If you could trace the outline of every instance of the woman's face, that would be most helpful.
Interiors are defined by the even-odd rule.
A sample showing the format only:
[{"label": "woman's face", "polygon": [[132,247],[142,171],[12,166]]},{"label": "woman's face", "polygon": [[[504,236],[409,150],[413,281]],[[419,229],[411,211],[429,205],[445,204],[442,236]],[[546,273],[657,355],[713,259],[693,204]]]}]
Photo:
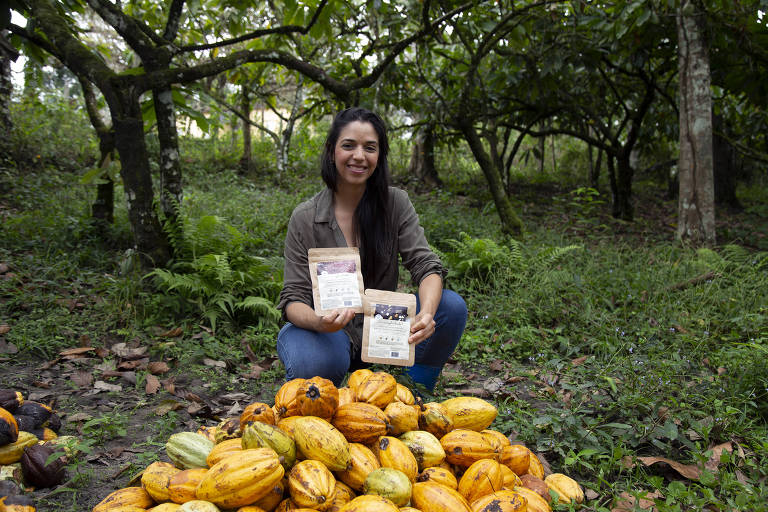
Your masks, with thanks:
[{"label": "woman's face", "polygon": [[341,131],[334,150],[334,162],[339,178],[339,184],[358,186],[363,185],[373,173],[377,166],[379,153],[379,141],[378,136],[372,124],[368,122],[354,121],[346,125]]}]

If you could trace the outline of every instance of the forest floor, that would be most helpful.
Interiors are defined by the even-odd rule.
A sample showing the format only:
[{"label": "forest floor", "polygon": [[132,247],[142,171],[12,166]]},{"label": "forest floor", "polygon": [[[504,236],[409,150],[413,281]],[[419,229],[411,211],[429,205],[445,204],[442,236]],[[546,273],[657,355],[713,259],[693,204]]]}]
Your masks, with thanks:
[{"label": "forest floor", "polygon": [[[83,454],[68,470],[65,483],[53,489],[38,489],[31,492],[39,511],[89,510],[116,488],[128,486],[148,463],[164,457],[163,445],[171,433],[216,424],[222,419],[237,416],[248,403],[258,401],[270,403],[283,380],[282,369],[274,355],[255,355],[243,339],[244,359],[201,357],[192,368],[164,356],[168,344],[207,342],[213,334],[206,326],[182,329],[175,326],[158,326],[140,336],[127,336],[111,330],[84,332],[66,328],[56,333],[70,347],[52,355],[21,352],[0,333],[0,387],[20,390],[27,399],[52,404],[64,423],[62,434],[78,436]],[[586,221],[568,209],[551,201],[554,190],[531,187],[520,191],[524,217],[535,218],[541,229],[553,228],[587,244],[608,238],[639,247],[675,239],[676,203],[651,194],[637,198],[637,221],[630,223],[616,221],[606,214],[600,214],[600,222]],[[472,394],[494,400],[509,397],[528,402],[534,409],[540,404],[542,387],[556,384],[542,377],[536,362],[513,362],[498,358],[489,364],[475,365],[453,359],[447,366],[436,395]],[[99,290],[82,283],[79,276],[42,283],[33,275],[26,275],[11,259],[24,257],[22,253],[10,255],[9,268],[0,276],[28,294],[30,286],[44,287],[46,295],[60,306],[60,314],[87,322],[103,299]],[[764,251],[768,245],[768,227],[752,214],[718,211],[718,229],[723,243],[731,240]],[[0,297],[0,328],[5,323],[12,330],[17,311],[4,320],[2,305],[13,299],[7,295]],[[3,216],[14,215],[13,207],[0,201]]]}]

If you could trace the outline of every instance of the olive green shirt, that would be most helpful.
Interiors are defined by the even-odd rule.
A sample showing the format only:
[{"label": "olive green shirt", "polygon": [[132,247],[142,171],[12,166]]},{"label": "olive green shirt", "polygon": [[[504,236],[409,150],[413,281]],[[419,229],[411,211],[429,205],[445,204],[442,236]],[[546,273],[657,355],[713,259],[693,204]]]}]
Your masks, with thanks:
[{"label": "olive green shirt", "polygon": [[[347,247],[347,243],[334,215],[332,190],[325,188],[309,200],[302,203],[295,208],[289,221],[284,248],[284,282],[278,305],[285,321],[285,309],[290,302],[301,302],[313,308],[313,295],[308,263],[308,249],[314,248]],[[365,288],[393,291],[397,288],[399,276],[398,254],[402,259],[403,266],[410,272],[414,286],[418,286],[426,276],[436,273],[445,278],[445,271],[438,256],[430,249],[418,220],[418,216],[405,191],[391,186],[389,208],[391,224],[398,234],[392,246],[388,265],[376,270],[373,282],[364,282]],[[353,344],[353,354],[358,353],[362,340],[363,314],[359,314],[344,328]]]}]

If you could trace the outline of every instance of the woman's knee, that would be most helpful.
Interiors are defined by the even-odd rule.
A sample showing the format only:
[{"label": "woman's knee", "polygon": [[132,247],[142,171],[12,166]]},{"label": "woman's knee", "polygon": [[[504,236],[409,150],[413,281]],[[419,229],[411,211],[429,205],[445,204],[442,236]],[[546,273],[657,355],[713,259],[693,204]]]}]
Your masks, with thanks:
[{"label": "woman's knee", "polygon": [[319,376],[332,380],[336,385],[340,384],[349,367],[349,337],[342,331],[335,333],[318,333],[302,329],[289,324],[283,328],[278,336],[278,354],[286,369],[286,379],[318,377]]},{"label": "woman's knee", "polygon": [[466,303],[462,297],[452,290],[443,290],[443,292],[436,316],[440,316],[444,322],[462,326],[462,330],[466,323],[468,314],[468,309]]}]

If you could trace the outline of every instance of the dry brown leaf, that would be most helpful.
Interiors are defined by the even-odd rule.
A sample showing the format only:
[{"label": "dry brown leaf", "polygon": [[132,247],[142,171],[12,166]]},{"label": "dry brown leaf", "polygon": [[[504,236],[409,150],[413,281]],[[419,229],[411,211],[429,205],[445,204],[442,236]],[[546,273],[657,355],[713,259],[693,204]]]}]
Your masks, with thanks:
[{"label": "dry brown leaf", "polygon": [[164,332],[158,335],[160,337],[169,338],[173,338],[181,336],[183,334],[183,330],[181,327],[177,327]]},{"label": "dry brown leaf", "polygon": [[507,384],[508,383],[515,383],[523,381],[528,379],[528,377],[524,376],[514,376],[506,379]]},{"label": "dry brown leaf", "polygon": [[160,388],[161,384],[158,378],[151,374],[147,374],[146,377],[145,392],[148,394],[153,394],[157,392]]},{"label": "dry brown leaf", "polygon": [[722,375],[726,373],[727,371],[727,369],[723,367],[718,367],[717,369],[717,373],[718,375]]},{"label": "dry brown leaf", "polygon": [[104,359],[110,355],[110,351],[107,349],[103,347],[99,347],[97,348],[96,349],[96,353],[97,357]]},{"label": "dry brown leaf", "polygon": [[149,358],[142,358],[133,360],[123,361],[117,366],[119,369],[130,370],[138,369],[142,369],[146,368],[146,367],[149,362]]},{"label": "dry brown leaf", "polygon": [[122,386],[115,384],[110,384],[103,381],[96,381],[93,386],[93,389],[100,391],[114,392],[118,392],[122,391]]},{"label": "dry brown leaf", "polygon": [[635,467],[635,464],[631,456],[623,456],[621,460],[621,465],[626,469],[630,469]]},{"label": "dry brown leaf", "polygon": [[736,470],[735,472],[737,480],[738,481],[743,485],[747,485],[748,480],[744,473],[739,470]]},{"label": "dry brown leaf", "polygon": [[164,390],[171,394],[176,394],[175,385],[175,377],[170,377],[170,378],[162,380],[161,382],[163,386]]},{"label": "dry brown leaf", "polygon": [[494,371],[498,372],[503,371],[504,367],[504,362],[498,359],[494,359],[489,365],[489,368]]},{"label": "dry brown leaf", "polygon": [[7,324],[0,324],[0,335],[3,335],[8,333],[9,331],[10,333],[10,326]]},{"label": "dry brown leaf", "polygon": [[9,271],[9,267],[8,265],[4,263],[0,263],[0,274],[4,274]]},{"label": "dry brown leaf", "polygon": [[78,347],[76,348],[66,349],[61,351],[59,355],[63,357],[70,356],[78,356],[90,352],[95,352],[95,347]]},{"label": "dry brown leaf", "polygon": [[88,371],[75,371],[69,378],[80,388],[89,388],[93,385],[94,379],[92,373]]},{"label": "dry brown leaf", "polygon": [[162,416],[166,414],[171,411],[179,410],[179,409],[183,408],[183,404],[175,400],[169,399],[160,403],[154,410],[155,415]]},{"label": "dry brown leaf", "polygon": [[667,464],[684,477],[691,480],[699,480],[701,473],[701,468],[693,465],[685,465],[667,458],[659,457],[637,457],[637,459],[647,466],[650,466],[659,462],[663,462]]},{"label": "dry brown leaf", "polygon": [[489,394],[485,389],[481,388],[474,387],[472,388],[458,388],[457,390],[463,395],[470,396],[483,397],[487,397]]},{"label": "dry brown leaf", "polygon": [[133,348],[128,346],[127,343],[122,342],[116,344],[111,347],[112,352],[118,356],[124,359],[138,359],[143,357],[147,350],[147,347],[141,346]]},{"label": "dry brown leaf", "polygon": [[7,342],[3,339],[0,339],[0,354],[15,354],[19,352],[18,348],[14,343]]},{"label": "dry brown leaf", "polygon": [[720,462],[721,456],[724,451],[731,453],[733,452],[733,444],[729,441],[713,447],[711,447],[712,455],[709,460],[705,464],[705,468],[712,472],[716,471],[718,466]]},{"label": "dry brown leaf", "polygon": [[577,358],[576,358],[571,361],[572,366],[578,366],[582,364],[587,360],[588,356],[581,356]]},{"label": "dry brown leaf", "polygon": [[147,369],[151,374],[156,375],[160,375],[168,372],[170,369],[167,363],[160,361],[154,361],[156,362],[151,362],[147,365]]},{"label": "dry brown leaf", "polygon": [[646,493],[644,498],[637,498],[626,492],[622,492],[616,502],[614,508],[611,509],[611,512],[631,512],[635,510],[636,506],[644,510],[652,511],[656,510],[653,498],[663,498],[663,495],[657,491],[652,492],[654,493]]},{"label": "dry brown leaf", "polygon": [[264,369],[260,365],[256,364],[252,364],[249,372],[243,375],[244,378],[249,379],[257,379],[263,373]]},{"label": "dry brown leaf", "polygon": [[592,489],[586,489],[585,492],[585,498],[590,501],[594,500],[600,497],[600,494],[595,491]]}]

